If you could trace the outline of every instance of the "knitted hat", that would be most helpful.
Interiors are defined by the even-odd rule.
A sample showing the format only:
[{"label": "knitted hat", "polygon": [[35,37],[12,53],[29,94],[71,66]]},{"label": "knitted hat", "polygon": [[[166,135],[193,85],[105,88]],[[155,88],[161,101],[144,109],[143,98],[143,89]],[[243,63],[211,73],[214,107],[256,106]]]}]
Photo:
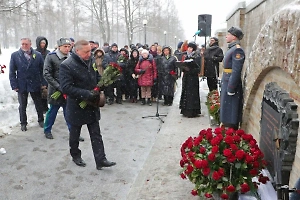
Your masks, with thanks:
[{"label": "knitted hat", "polygon": [[149,51],[145,49],[144,48],[141,52],[141,54],[145,54],[143,53],[148,54],[149,54]]},{"label": "knitted hat", "polygon": [[112,47],[116,46],[117,47],[119,46],[115,43],[114,43],[110,46]]},{"label": "knitted hat", "polygon": [[61,39],[57,40],[57,44],[58,48],[60,46],[67,45],[65,44],[70,45],[71,45],[71,40],[68,38],[59,38]]}]

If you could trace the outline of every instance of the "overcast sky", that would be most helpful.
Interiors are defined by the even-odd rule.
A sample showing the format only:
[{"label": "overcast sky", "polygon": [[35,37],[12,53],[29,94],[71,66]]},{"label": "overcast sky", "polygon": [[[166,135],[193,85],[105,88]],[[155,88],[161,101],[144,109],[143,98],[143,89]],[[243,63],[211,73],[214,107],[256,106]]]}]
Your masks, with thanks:
[{"label": "overcast sky", "polygon": [[[182,40],[187,39],[190,41],[195,39],[192,37],[198,29],[198,15],[204,14],[208,14],[212,15],[212,30],[211,34],[214,35],[215,31],[221,28],[226,28],[226,17],[233,9],[238,3],[244,0],[183,0],[174,0],[176,6],[182,23],[182,25],[185,31],[186,38],[178,38]],[[200,44],[204,42],[204,38],[200,37],[196,37],[196,42]],[[247,0],[247,4],[248,3],[253,0]],[[174,37],[173,35],[169,37]]]}]

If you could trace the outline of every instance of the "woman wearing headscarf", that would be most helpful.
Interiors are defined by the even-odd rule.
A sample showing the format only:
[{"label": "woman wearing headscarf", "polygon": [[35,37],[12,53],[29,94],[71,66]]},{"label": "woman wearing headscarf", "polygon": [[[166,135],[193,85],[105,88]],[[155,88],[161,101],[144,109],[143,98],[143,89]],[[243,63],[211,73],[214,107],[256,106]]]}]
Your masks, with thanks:
[{"label": "woman wearing headscarf", "polygon": [[193,117],[197,117],[200,113],[201,115],[200,97],[199,90],[199,79],[198,75],[200,71],[200,57],[195,52],[197,49],[197,45],[193,42],[189,42],[191,43],[188,43],[185,59],[183,62],[183,68],[182,87],[182,91],[180,100],[180,104],[179,108],[181,109],[181,114],[186,117],[192,118]]},{"label": "woman wearing headscarf", "polygon": [[138,49],[134,48],[131,52],[130,57],[128,61],[128,73],[130,74],[129,81],[130,82],[129,87],[130,95],[129,93],[130,98],[130,102],[133,103],[137,103],[137,99],[138,85],[137,81],[138,77],[138,75],[135,71],[135,68],[139,60],[139,53]]}]

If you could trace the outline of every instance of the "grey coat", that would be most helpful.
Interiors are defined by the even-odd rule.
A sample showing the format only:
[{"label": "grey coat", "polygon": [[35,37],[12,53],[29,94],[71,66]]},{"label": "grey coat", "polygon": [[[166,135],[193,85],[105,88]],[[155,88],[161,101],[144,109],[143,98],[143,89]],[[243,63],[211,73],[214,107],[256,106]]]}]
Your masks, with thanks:
[{"label": "grey coat", "polygon": [[[243,49],[240,46],[238,42],[235,42],[228,45],[229,49],[226,53],[223,63],[224,69],[232,69],[232,73],[228,73],[224,72],[222,77],[221,86],[220,121],[224,124],[230,124],[237,125],[241,122],[243,102],[243,96],[242,85],[241,74],[245,58],[245,54]],[[233,95],[228,95],[228,92],[236,94]]]},{"label": "grey coat", "polygon": [[176,79],[169,73],[172,71],[174,71],[177,77],[177,72],[176,61],[177,61],[176,57],[172,56],[169,56],[168,60],[165,55],[161,57],[161,61],[160,63],[161,65],[158,71],[158,77],[159,85],[158,85],[161,92],[160,94],[168,96],[174,96],[174,86]]},{"label": "grey coat", "polygon": [[44,64],[43,74],[45,79],[48,83],[48,103],[54,105],[62,105],[66,103],[66,102],[62,95],[56,100],[52,98],[51,97],[52,94],[57,91],[62,91],[60,87],[59,76],[59,71],[60,65],[66,58],[70,56],[70,52],[67,56],[63,55],[58,49],[56,51],[52,52],[46,56],[46,58]]}]

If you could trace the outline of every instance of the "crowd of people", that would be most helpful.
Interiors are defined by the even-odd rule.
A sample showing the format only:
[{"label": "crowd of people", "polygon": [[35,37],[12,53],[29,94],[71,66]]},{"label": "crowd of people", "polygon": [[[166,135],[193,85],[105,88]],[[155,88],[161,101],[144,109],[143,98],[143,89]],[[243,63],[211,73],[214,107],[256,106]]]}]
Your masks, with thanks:
[{"label": "crowd of people", "polygon": [[[172,107],[176,82],[179,77],[182,77],[182,90],[179,107],[183,116],[188,117],[197,117],[201,113],[199,87],[199,76],[207,76],[207,83],[210,91],[218,89],[219,64],[224,58],[223,52],[218,43],[218,38],[212,36],[208,47],[203,46],[199,48],[194,42],[183,41],[178,44],[178,48],[174,53],[169,45],[161,46],[157,43],[151,45],[133,44],[119,48],[115,42],[110,45],[106,42],[101,49],[98,42],[82,40],[76,41],[72,38],[60,38],[57,42],[56,49],[51,52],[47,49],[49,41],[44,37],[37,37],[36,42],[37,49],[33,49],[30,38],[21,38],[21,48],[11,55],[9,74],[11,87],[18,95],[21,130],[27,132],[27,116],[26,111],[29,93],[33,101],[37,112],[39,126],[44,129],[46,139],[53,139],[52,130],[58,111],[62,106],[69,133],[70,154],[77,165],[84,167],[86,164],[81,157],[81,152],[79,148],[79,141],[85,141],[80,135],[82,125],[87,125],[90,135],[97,169],[113,166],[116,162],[111,162],[106,159],[99,123],[100,115],[100,109],[89,103],[85,109],[80,106],[81,101],[92,102],[99,101],[101,91],[94,89],[106,69],[112,63],[116,63],[122,70],[122,74],[110,85],[100,88],[105,94],[107,98],[107,104],[111,105],[115,103],[120,104],[127,100],[132,103],[140,101],[141,105],[147,105],[151,106],[153,101],[163,100],[163,105]],[[222,82],[221,109],[221,122],[230,127],[237,128],[241,120],[240,115],[242,100],[240,75],[244,60],[244,53],[239,44],[239,40],[244,36],[239,28],[233,27],[228,30],[227,42],[231,44],[231,53],[224,64],[226,69]]]}]

